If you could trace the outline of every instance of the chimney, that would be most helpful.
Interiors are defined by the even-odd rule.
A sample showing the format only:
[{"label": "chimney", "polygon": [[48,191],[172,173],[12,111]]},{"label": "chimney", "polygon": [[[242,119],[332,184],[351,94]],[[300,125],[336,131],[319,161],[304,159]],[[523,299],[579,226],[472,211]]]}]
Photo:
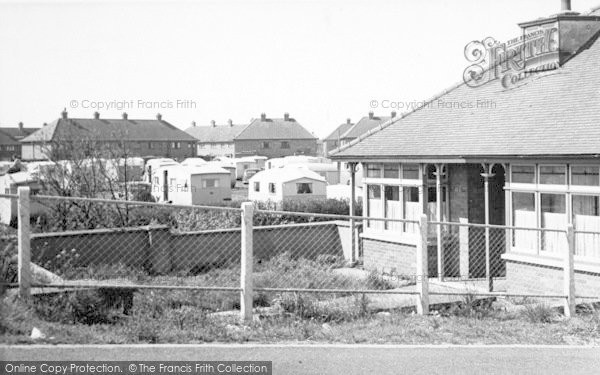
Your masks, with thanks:
[{"label": "chimney", "polygon": [[265,113],[261,113],[261,121],[266,121],[266,115]]},{"label": "chimney", "polygon": [[211,120],[211,125],[212,127],[216,127],[216,123],[215,120]]},{"label": "chimney", "polygon": [[196,122],[194,121],[192,121],[191,125],[193,126],[191,127],[196,127]]},{"label": "chimney", "polygon": [[391,118],[395,118],[397,114],[397,112],[396,111],[392,111],[391,114]]},{"label": "chimney", "polygon": [[373,119],[374,115],[373,111],[370,111],[368,115],[369,115],[369,119]]},{"label": "chimney", "polygon": [[43,127],[47,126],[47,124],[45,121],[43,124]]},{"label": "chimney", "polygon": [[125,112],[123,112],[122,117],[125,121],[126,120],[128,119],[128,114]]},{"label": "chimney", "polygon": [[231,128],[233,125],[232,119],[230,119],[228,120],[228,124]]},{"label": "chimney", "polygon": [[289,121],[289,113],[285,112],[287,113],[284,113],[284,121]]},{"label": "chimney", "polygon": [[20,133],[21,132],[23,132],[24,125],[23,122],[19,122],[18,125]]},{"label": "chimney", "polygon": [[62,119],[66,119],[68,118],[68,114],[66,110],[66,109],[65,107],[61,113]]},{"label": "chimney", "polygon": [[162,121],[162,116],[159,112],[156,116],[156,119],[160,121]]},{"label": "chimney", "polygon": [[351,123],[351,119],[349,118],[347,118],[347,124],[350,125]]},{"label": "chimney", "polygon": [[522,39],[525,40],[523,48],[525,65],[524,71],[552,70],[561,66],[578,52],[594,35],[600,31],[600,16],[586,15],[571,11],[571,0],[561,0],[561,12],[547,17],[539,18],[533,21],[523,22],[518,25],[522,28]]},{"label": "chimney", "polygon": [[99,112],[94,112],[94,119],[99,119],[100,117],[100,116]]}]

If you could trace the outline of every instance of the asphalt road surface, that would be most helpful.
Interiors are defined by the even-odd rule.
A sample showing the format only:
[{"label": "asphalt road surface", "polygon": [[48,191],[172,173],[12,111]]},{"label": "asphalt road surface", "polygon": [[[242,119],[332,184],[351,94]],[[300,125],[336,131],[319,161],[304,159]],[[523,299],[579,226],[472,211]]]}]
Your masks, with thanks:
[{"label": "asphalt road surface", "polygon": [[82,346],[70,345],[48,346],[0,346],[0,360],[93,360],[97,361],[112,360],[144,360],[161,361],[165,360],[212,361],[252,360],[273,361],[273,374],[486,374],[600,374],[600,347],[550,346],[440,346],[304,345],[205,345],[118,345]]}]

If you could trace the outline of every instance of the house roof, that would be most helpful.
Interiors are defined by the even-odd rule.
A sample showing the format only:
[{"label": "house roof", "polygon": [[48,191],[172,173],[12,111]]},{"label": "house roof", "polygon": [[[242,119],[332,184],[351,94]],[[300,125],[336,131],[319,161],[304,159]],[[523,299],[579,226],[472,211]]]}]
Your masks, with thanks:
[{"label": "house roof", "polygon": [[294,119],[291,118],[287,121],[281,118],[264,118],[266,119],[258,118],[260,119],[255,119],[235,137],[235,140],[266,140],[271,139],[275,140],[298,139],[307,139],[316,140],[316,137],[303,127]]},{"label": "house roof", "polygon": [[250,178],[250,182],[257,180],[275,183],[280,182],[287,182],[305,178],[325,182],[326,180],[317,173],[302,166],[297,165],[293,166],[287,166],[279,168],[274,168],[261,171]]},{"label": "house roof", "polygon": [[357,138],[361,135],[375,128],[390,119],[390,117],[384,116],[381,117],[377,116],[365,116],[359,120],[356,124],[347,130],[346,133],[342,134],[341,139],[353,139]]},{"label": "house roof", "polygon": [[9,144],[20,145],[19,140],[31,134],[40,129],[38,128],[12,127],[0,127],[0,144],[4,145]]},{"label": "house roof", "polygon": [[88,138],[100,141],[124,140],[133,141],[197,141],[192,136],[163,120],[133,119],[95,119],[59,118],[20,141],[25,143],[38,142],[46,142],[59,139],[69,139]]},{"label": "house roof", "polygon": [[351,127],[355,125],[354,123],[350,123],[346,122],[338,126],[330,135],[323,139],[326,141],[335,141],[342,138],[342,137]]},{"label": "house roof", "polygon": [[247,125],[237,125],[232,125],[204,126],[193,126],[186,129],[184,131],[198,140],[203,143],[232,143],[234,139]]},{"label": "house roof", "polygon": [[471,157],[497,157],[501,156],[550,157],[573,155],[600,155],[600,42],[597,35],[576,54],[558,69],[535,74],[513,87],[504,88],[498,79],[476,88],[470,87],[463,82],[427,102],[422,107],[391,120],[330,154],[332,159],[361,159],[448,157],[466,158]]}]

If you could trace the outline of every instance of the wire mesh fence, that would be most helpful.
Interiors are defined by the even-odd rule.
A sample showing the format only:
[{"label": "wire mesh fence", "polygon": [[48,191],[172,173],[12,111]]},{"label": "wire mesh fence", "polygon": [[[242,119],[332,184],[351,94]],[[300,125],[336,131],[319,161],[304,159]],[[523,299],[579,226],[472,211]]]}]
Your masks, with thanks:
[{"label": "wire mesh fence", "polygon": [[32,212],[31,259],[39,273],[37,284],[53,285],[62,284],[77,285],[112,284],[124,286],[131,285],[239,288],[240,209],[222,207],[174,206],[146,203],[118,202],[99,200],[32,196]]},{"label": "wire mesh fence", "polygon": [[[252,209],[250,222],[244,220],[244,209],[229,207],[208,207],[32,195],[29,204],[32,287],[44,288],[111,288],[148,293],[158,289],[190,291],[191,300],[198,293],[204,293],[201,305],[219,310],[241,308],[245,283],[243,258],[245,242],[244,231],[250,230],[252,254],[251,291],[253,307],[279,307],[286,311],[300,311],[304,314],[345,309],[357,314],[367,311],[413,308],[423,297],[424,289],[430,294],[431,303],[447,303],[467,295],[493,296],[489,292],[506,296],[507,263],[503,254],[515,252],[558,259],[558,265],[547,266],[548,271],[562,276],[565,254],[569,245],[566,230],[498,226],[465,223],[417,221]],[[580,231],[574,235],[575,255],[579,259],[594,259],[599,233]],[[565,298],[562,281],[558,278],[555,286],[541,284],[531,297]],[[0,238],[1,244],[16,246],[16,235]],[[595,283],[584,278],[590,275],[575,273],[581,283]],[[514,278],[513,283],[531,284],[531,280]],[[421,263],[418,257],[419,247],[426,255]],[[450,285],[456,281],[466,282],[460,287]],[[439,283],[423,285],[427,278]],[[582,299],[595,297],[579,294]]]}]

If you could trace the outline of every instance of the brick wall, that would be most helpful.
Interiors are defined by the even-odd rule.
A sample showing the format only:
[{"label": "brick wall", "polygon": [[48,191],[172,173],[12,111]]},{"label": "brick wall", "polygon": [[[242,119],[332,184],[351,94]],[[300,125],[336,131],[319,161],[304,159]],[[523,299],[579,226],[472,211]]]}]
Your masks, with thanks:
[{"label": "brick wall", "polygon": [[[300,154],[311,156],[316,156],[317,152],[317,143],[316,139],[308,140],[234,140],[236,157],[255,155],[265,156],[269,158],[275,158]],[[290,147],[288,148],[281,148],[281,142],[283,141],[288,142]],[[263,142],[268,142],[270,147],[268,148],[263,148]]]},{"label": "brick wall", "polygon": [[[375,270],[386,273],[392,273],[414,277],[416,272],[416,246],[395,242],[391,242],[369,238],[363,238],[362,243],[364,268],[368,270]],[[434,277],[437,275],[437,254],[435,244],[428,246],[428,264],[429,276]]]},{"label": "brick wall", "polygon": [[[506,263],[507,284],[507,292],[512,293],[558,295],[563,294],[563,268],[538,265],[530,263],[520,262],[508,260]],[[576,270],[575,275],[575,285],[576,295],[581,296],[600,296],[600,273],[585,272]]]}]

